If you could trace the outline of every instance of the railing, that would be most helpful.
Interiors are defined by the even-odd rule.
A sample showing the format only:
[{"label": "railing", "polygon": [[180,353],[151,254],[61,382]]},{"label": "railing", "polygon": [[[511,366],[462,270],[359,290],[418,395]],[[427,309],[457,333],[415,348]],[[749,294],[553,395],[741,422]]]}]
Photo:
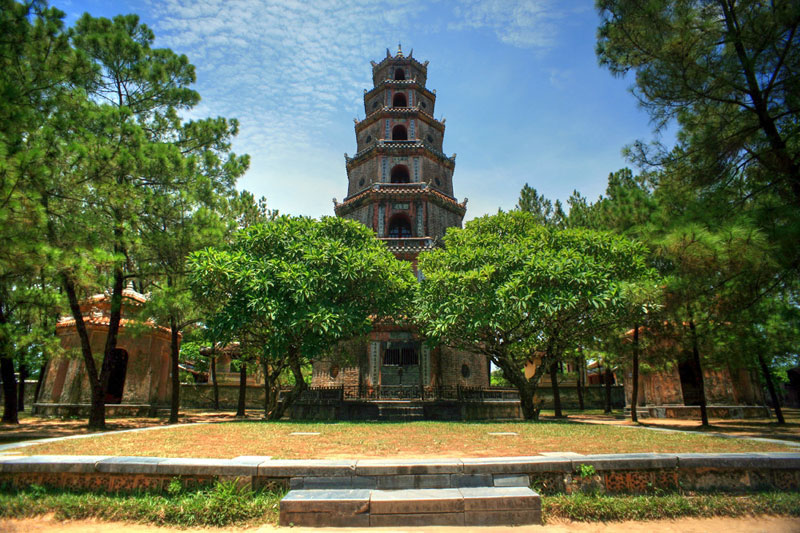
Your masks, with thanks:
[{"label": "railing", "polygon": [[415,238],[413,237],[401,238],[381,237],[380,240],[385,243],[387,247],[397,249],[424,249],[433,248],[434,240],[428,237],[419,237]]},{"label": "railing", "polygon": [[[349,386],[315,387],[305,390],[298,401],[305,403],[314,403],[337,402],[347,400],[416,400],[429,401],[448,400],[470,402],[519,401],[519,392],[514,389],[483,387],[441,386],[437,387],[422,387],[418,385],[379,385],[377,386]],[[281,393],[282,397],[290,389],[283,389]]]}]

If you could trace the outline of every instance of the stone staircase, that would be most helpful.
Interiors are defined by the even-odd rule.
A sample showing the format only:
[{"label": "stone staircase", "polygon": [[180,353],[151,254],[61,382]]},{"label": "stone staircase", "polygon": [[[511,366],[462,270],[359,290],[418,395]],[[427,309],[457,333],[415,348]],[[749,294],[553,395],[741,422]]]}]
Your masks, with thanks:
[{"label": "stone staircase", "polygon": [[375,402],[378,408],[378,420],[387,421],[411,421],[424,419],[424,410],[422,404],[418,402],[402,400],[392,400],[388,401],[379,401]]},{"label": "stone staircase", "polygon": [[327,527],[491,526],[541,524],[541,503],[539,495],[528,488],[528,475],[475,475],[430,473],[422,464],[422,468],[407,469],[402,473],[374,477],[348,476],[328,476],[292,478],[290,485],[292,489],[280,502],[280,524],[286,526]]}]

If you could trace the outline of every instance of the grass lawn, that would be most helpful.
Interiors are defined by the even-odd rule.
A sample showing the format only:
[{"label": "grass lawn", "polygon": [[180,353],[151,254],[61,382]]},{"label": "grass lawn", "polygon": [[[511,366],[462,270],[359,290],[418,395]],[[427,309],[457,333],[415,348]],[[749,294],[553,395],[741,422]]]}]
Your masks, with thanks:
[{"label": "grass lawn", "polygon": [[[183,527],[237,527],[277,523],[281,493],[238,489],[232,483],[218,483],[213,487],[191,490],[169,490],[159,493],[120,494],[96,492],[77,492],[34,486],[18,491],[0,487],[0,519],[25,518],[52,514],[56,520],[98,519],[105,521],[124,521]],[[691,495],[669,494],[645,496],[559,495],[542,497],[543,517],[545,523],[562,520],[583,522],[672,519],[683,517],[748,516],[768,515],[787,516],[800,516],[800,493],[781,493],[773,492],[744,495],[706,494]]]},{"label": "grass lawn", "polygon": [[[573,452],[585,454],[652,452],[731,452],[794,451],[798,449],[778,444],[683,433],[668,433],[611,425],[594,425],[563,421],[487,423],[439,422],[340,422],[332,423],[244,421],[213,424],[202,424],[144,432],[123,433],[69,440],[24,448],[18,451],[25,454],[108,455],[232,458],[241,455],[265,455],[284,459],[410,457],[473,457],[533,455],[543,452]],[[296,432],[315,433],[319,435],[291,435]],[[491,433],[516,433],[516,435],[491,435]]]}]

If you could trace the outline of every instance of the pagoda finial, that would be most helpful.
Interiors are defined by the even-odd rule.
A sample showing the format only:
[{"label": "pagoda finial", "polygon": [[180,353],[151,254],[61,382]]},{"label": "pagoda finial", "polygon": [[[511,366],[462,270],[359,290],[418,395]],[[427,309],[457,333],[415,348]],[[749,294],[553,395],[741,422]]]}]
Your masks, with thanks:
[{"label": "pagoda finial", "polygon": [[400,41],[398,44],[398,50],[396,56],[397,57],[403,57],[402,47]]}]

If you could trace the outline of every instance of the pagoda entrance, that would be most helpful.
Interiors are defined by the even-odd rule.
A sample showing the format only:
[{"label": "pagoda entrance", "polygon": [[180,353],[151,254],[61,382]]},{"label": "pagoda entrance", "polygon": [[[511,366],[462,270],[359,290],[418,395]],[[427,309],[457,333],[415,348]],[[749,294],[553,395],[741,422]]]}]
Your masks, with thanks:
[{"label": "pagoda entrance", "polygon": [[423,397],[424,387],[428,386],[430,381],[430,349],[418,340],[412,339],[410,335],[400,333],[395,335],[396,340],[370,343],[369,372],[370,396],[376,399],[418,399]]},{"label": "pagoda entrance", "polygon": [[419,342],[388,342],[383,354],[383,359],[381,367],[381,385],[386,386],[419,386],[421,381],[420,377],[419,350]]}]

